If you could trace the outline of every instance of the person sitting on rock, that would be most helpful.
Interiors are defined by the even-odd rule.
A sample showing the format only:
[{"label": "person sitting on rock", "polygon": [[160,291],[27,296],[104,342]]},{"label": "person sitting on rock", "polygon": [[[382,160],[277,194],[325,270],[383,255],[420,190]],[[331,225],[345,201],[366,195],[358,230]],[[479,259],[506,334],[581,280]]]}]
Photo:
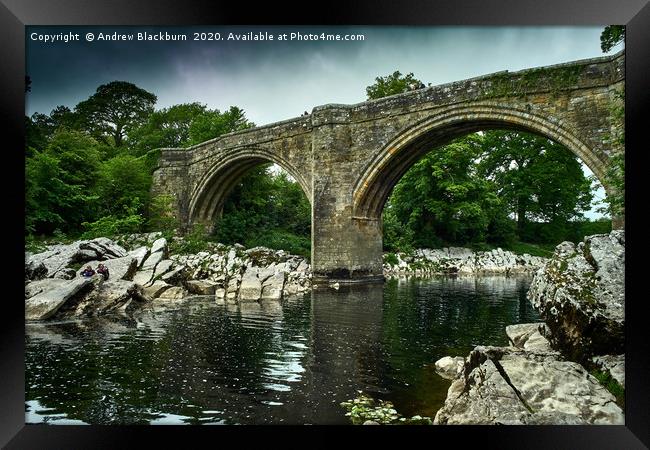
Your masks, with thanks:
[{"label": "person sitting on rock", "polygon": [[109,269],[101,263],[100,263],[97,268],[96,272],[104,276],[104,280],[108,280],[109,276]]},{"label": "person sitting on rock", "polygon": [[95,271],[92,269],[90,265],[88,266],[87,266],[81,274],[84,277],[92,277],[94,274],[95,276]]}]

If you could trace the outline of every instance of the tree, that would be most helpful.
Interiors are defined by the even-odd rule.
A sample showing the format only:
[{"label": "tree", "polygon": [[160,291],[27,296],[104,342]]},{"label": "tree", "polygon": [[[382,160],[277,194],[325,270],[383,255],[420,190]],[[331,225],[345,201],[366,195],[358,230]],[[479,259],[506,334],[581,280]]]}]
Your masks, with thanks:
[{"label": "tree", "polygon": [[[144,212],[143,208],[149,198],[149,192],[152,181],[151,175],[145,161],[130,155],[122,154],[103,162],[99,166],[95,191],[99,199],[100,215],[111,215],[117,217],[123,216],[125,212],[132,214]],[[133,207],[135,199],[138,207]]]},{"label": "tree", "polygon": [[222,113],[218,109],[205,111],[203,114],[197,116],[192,122],[189,129],[189,144],[194,145],[217,137],[221,135],[250,128],[255,126],[255,124],[247,120],[243,110],[235,106],[231,106],[228,111]]},{"label": "tree", "polygon": [[497,220],[503,220],[503,207],[490,182],[476,175],[474,161],[481,152],[480,135],[469,135],[430,152],[419,161],[407,172],[394,189],[390,197],[387,208],[395,217],[398,226],[407,230],[413,237],[413,245],[417,247],[438,247],[444,244],[458,244],[482,242],[489,238],[488,233],[490,225]]},{"label": "tree", "polygon": [[604,53],[609,51],[615,46],[621,42],[623,42],[625,37],[625,25],[610,25],[605,27],[600,37],[601,45],[601,49]]},{"label": "tree", "polygon": [[57,228],[66,233],[79,231],[80,224],[84,221],[93,219],[96,212],[96,203],[98,198],[93,191],[99,160],[96,141],[76,131],[60,130],[53,135],[45,150],[36,152],[26,160],[26,229],[27,233],[52,234]]},{"label": "tree", "polygon": [[75,108],[75,112],[79,115],[81,127],[89,132],[97,139],[116,147],[122,146],[127,135],[131,130],[142,124],[153,111],[157,99],[155,95],[142,89],[131,83],[120,81],[114,81],[98,87],[95,94],[78,104]]},{"label": "tree", "polygon": [[529,133],[497,130],[484,132],[481,144],[483,149],[479,169],[480,175],[494,182],[498,189],[498,195],[508,207],[510,213],[516,216],[518,233],[521,240],[524,236],[527,222],[533,220],[549,222],[562,226],[570,220],[582,217],[583,212],[589,209],[593,195],[591,191],[591,181],[586,177],[576,156],[563,146],[546,138]]},{"label": "tree", "polygon": [[367,98],[369,99],[377,99],[388,96],[408,92],[426,87],[421,81],[415,78],[413,73],[409,73],[405,76],[402,75],[400,71],[395,71],[394,73],[387,76],[375,78],[375,83],[366,88]]},{"label": "tree", "polygon": [[141,155],[153,149],[162,148],[171,148],[187,146],[190,141],[190,128],[196,119],[208,113],[206,106],[196,102],[176,105],[153,112],[141,126],[133,130],[128,136],[131,152],[136,155]]}]

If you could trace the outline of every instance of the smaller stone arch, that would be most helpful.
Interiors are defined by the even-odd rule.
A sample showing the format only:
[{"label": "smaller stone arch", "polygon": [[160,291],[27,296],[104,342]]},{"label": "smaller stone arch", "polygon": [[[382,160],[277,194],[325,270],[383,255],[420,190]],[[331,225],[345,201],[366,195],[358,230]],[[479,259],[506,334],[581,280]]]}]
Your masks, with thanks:
[{"label": "smaller stone arch", "polygon": [[436,115],[420,121],[402,130],[381,149],[363,170],[353,189],[353,209],[355,218],[377,220],[381,217],[383,207],[394,187],[410,167],[431,150],[446,144],[458,137],[478,131],[492,129],[506,129],[531,132],[544,136],[561,144],[578,156],[589,168],[603,185],[607,192],[610,192],[605,179],[606,164],[578,137],[577,133],[565,124],[553,121],[526,111],[489,102],[484,102],[479,104],[451,107]]},{"label": "smaller stone arch", "polygon": [[312,202],[311,189],[301,172],[285,159],[271,151],[261,148],[239,148],[221,153],[210,165],[201,177],[191,193],[189,205],[189,225],[200,223],[212,227],[212,222],[221,212],[228,195],[243,176],[251,169],[261,164],[270,162],[278,165],[294,178],[301,187],[310,203]]}]

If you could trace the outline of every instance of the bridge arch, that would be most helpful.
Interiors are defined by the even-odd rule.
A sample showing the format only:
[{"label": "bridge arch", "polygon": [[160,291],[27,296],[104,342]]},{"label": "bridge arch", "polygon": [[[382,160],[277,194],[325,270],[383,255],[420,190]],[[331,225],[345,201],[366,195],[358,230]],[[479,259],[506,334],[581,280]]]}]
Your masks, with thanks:
[{"label": "bridge arch", "polygon": [[189,207],[189,225],[200,223],[207,225],[212,223],[220,214],[228,195],[239,181],[249,170],[263,163],[275,163],[287,172],[300,185],[311,205],[312,199],[310,186],[301,172],[285,159],[277,154],[264,148],[241,148],[221,153],[217,159],[212,162],[196,184],[190,196]]},{"label": "bridge arch", "polygon": [[377,152],[361,173],[353,188],[353,214],[355,218],[363,220],[380,220],[384,205],[394,187],[409,169],[427,153],[459,137],[482,130],[501,129],[530,132],[544,136],[564,146],[580,158],[599,180],[605,189],[609,193],[605,178],[606,166],[583,141],[576,132],[563,124],[513,107],[506,107],[492,103],[484,103],[468,106],[452,107],[443,112],[424,119],[402,130]]}]

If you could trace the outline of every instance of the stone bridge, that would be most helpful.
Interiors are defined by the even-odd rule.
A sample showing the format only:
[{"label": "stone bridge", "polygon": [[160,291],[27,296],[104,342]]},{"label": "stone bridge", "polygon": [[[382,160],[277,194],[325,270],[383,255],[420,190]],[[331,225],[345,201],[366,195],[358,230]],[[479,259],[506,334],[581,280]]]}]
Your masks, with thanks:
[{"label": "stone bridge", "polygon": [[301,186],[312,207],[312,267],[315,279],[372,280],[382,277],[382,209],[392,189],[406,171],[426,153],[459,137],[479,130],[496,129],[524,130],[545,136],[563,145],[577,155],[599,179],[608,193],[612,192],[605,177],[611,155],[625,150],[612,139],[621,129],[622,123],[612,112],[624,87],[624,52],[615,55],[514,72],[505,71],[352,105],[331,104],[315,107],[309,115],[233,133],[184,149],[162,149],[158,167],[154,173],[153,194],[173,195],[178,215],[184,227],[196,224],[211,226],[220,214],[229,192],[248,170],[262,163],[273,162],[285,169]]}]

